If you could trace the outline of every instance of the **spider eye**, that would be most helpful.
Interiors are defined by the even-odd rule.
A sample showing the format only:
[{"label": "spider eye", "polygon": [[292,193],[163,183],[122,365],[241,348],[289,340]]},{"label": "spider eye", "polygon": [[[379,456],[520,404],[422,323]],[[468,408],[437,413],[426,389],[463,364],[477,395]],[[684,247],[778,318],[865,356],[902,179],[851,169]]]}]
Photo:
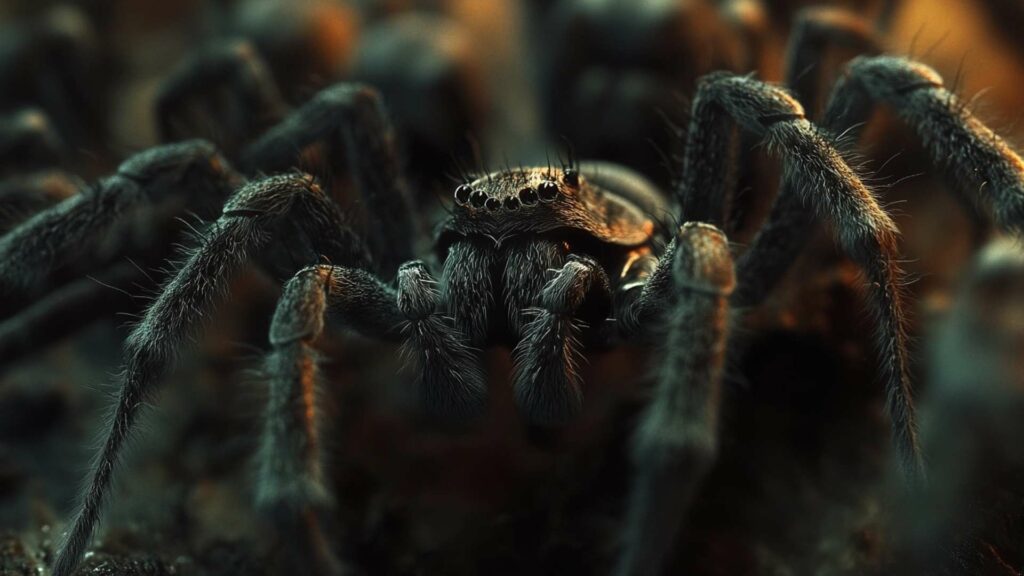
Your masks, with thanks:
[{"label": "spider eye", "polygon": [[535,205],[538,201],[538,195],[536,190],[532,188],[527,187],[522,189],[518,192],[518,197],[522,204],[527,205]]},{"label": "spider eye", "polygon": [[489,211],[496,211],[502,206],[501,201],[492,197],[488,197],[485,203],[486,209]]},{"label": "spider eye", "polygon": [[487,200],[487,196],[482,192],[477,190],[472,192],[470,196],[470,202],[474,208],[482,208]]},{"label": "spider eye", "polygon": [[457,187],[454,194],[455,201],[458,205],[462,206],[469,202],[471,195],[473,192],[472,187],[466,184],[464,184]]},{"label": "spider eye", "polygon": [[570,186],[575,187],[579,185],[579,174],[577,170],[570,168],[563,170],[563,180],[566,184]]},{"label": "spider eye", "polygon": [[559,190],[558,185],[554,182],[549,180],[541,183],[538,188],[539,196],[541,201],[548,202],[553,201],[558,195]]},{"label": "spider eye", "polygon": [[514,196],[506,198],[504,202],[504,206],[507,210],[514,211],[520,209],[520,199]]}]

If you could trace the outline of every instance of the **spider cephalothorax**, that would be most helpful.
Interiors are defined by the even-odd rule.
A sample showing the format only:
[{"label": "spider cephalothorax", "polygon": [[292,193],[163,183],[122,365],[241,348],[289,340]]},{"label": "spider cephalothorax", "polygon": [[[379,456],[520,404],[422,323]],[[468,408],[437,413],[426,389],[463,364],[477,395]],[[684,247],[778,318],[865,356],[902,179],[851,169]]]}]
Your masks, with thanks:
[{"label": "spider cephalothorax", "polygon": [[[334,323],[370,337],[403,343],[422,406],[443,417],[462,418],[480,413],[488,396],[480,350],[493,346],[513,347],[512,381],[518,405],[527,421],[554,426],[573,416],[584,400],[577,361],[587,348],[639,341],[654,347],[656,385],[632,447],[635,467],[618,575],[655,574],[663,565],[691,498],[716,454],[720,392],[730,317],[757,306],[792,263],[817,218],[830,222],[838,244],[867,277],[866,301],[876,320],[879,375],[885,386],[896,454],[912,487],[924,480],[924,464],[917,440],[896,225],[838,147],[855,141],[858,126],[879,103],[892,107],[921,138],[935,162],[947,169],[957,194],[982,194],[1003,230],[1019,231],[1024,221],[1024,163],[1001,139],[962,108],[929,68],[898,57],[872,57],[853,60],[834,89],[818,126],[808,119],[798,97],[751,77],[715,72],[698,83],[677,184],[669,195],[629,169],[606,163],[529,167],[466,178],[454,190],[454,202],[429,255],[414,260],[418,229],[398,163],[395,139],[377,91],[346,83],[328,89],[252,142],[238,147],[237,162],[251,179],[239,174],[207,144],[192,142],[162,147],[128,160],[117,175],[25,221],[0,239],[0,279],[6,288],[22,286],[27,270],[39,275],[124,218],[113,206],[164,202],[172,188],[191,203],[197,190],[209,190],[223,208],[160,289],[125,343],[120,397],[80,505],[56,556],[54,575],[70,576],[90,541],[118,463],[141,407],[173,367],[175,360],[240,270],[256,264],[282,279],[283,289],[270,328],[266,375],[270,390],[258,460],[257,505],[275,515],[283,535],[312,550],[301,556],[332,572],[340,564],[321,521],[331,511],[318,432],[318,340]],[[755,239],[745,248],[730,245],[730,207],[740,167],[735,152],[740,132],[765,144],[784,166],[777,200]],[[369,224],[365,241],[316,177],[291,171],[305,148],[326,141],[343,149],[352,181],[363,198]],[[57,302],[19,321],[27,330],[51,314]],[[826,88],[808,81],[799,98],[816,102]],[[807,58],[814,48],[799,43],[792,51]],[[238,187],[228,199],[218,197],[227,183]],[[804,70],[789,70],[791,82]]]}]

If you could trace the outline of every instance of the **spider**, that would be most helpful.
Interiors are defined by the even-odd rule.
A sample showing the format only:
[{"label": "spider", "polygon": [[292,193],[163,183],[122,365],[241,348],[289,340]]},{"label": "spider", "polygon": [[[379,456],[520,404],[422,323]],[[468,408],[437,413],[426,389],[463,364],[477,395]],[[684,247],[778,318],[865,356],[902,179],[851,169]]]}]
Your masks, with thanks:
[{"label": "spider", "polygon": [[[66,576],[74,570],[94,531],[119,458],[144,401],[151,395],[237,271],[253,261],[288,279],[272,322],[268,363],[271,391],[259,459],[258,505],[313,530],[310,540],[328,567],[340,564],[315,524],[327,504],[317,426],[315,347],[329,310],[339,323],[373,337],[404,342],[416,375],[416,388],[426,409],[450,418],[469,418],[480,411],[486,392],[477,351],[498,344],[515,348],[515,395],[526,419],[550,427],[571,418],[580,408],[583,389],[575,365],[582,351],[630,340],[661,344],[654,397],[634,444],[635,474],[618,574],[655,574],[664,561],[692,494],[715,455],[718,401],[731,311],[756,307],[788,265],[814,214],[832,222],[840,244],[868,275],[871,307],[879,321],[880,360],[897,451],[912,483],[924,477],[911,403],[895,225],[835,146],[841,134],[846,144],[877,102],[892,106],[920,135],[936,160],[947,166],[960,193],[984,192],[1002,229],[1020,231],[1024,171],[1020,158],[961,106],[931,69],[898,57],[855,59],[833,91],[820,129],[806,119],[801,104],[786,91],[751,78],[719,73],[704,77],[695,95],[680,182],[669,197],[630,169],[598,161],[507,170],[470,177],[453,191],[454,207],[434,243],[437,263],[412,259],[418,232],[407,207],[391,131],[376,91],[344,84],[331,93],[347,95],[346,113],[333,115],[352,161],[352,171],[375,224],[363,241],[314,177],[292,172],[242,183],[146,312],[125,345],[125,369],[115,415],[78,510],[57,554],[53,573]],[[125,163],[120,173],[92,190],[92,202],[74,198],[41,213],[1,239],[6,281],[32,274],[44,257],[69,258],[71,248],[120,218],[109,202],[147,200],[146,192],[221,190],[245,181],[208,145],[192,142],[151,150]],[[763,140],[783,159],[784,173],[778,201],[751,247],[733,256],[728,215],[736,167],[731,152],[736,126]],[[294,163],[294,140],[287,140],[251,162],[254,170],[288,170]],[[323,115],[304,115],[301,109],[276,130],[308,142]],[[685,224],[669,228],[666,214]]]},{"label": "spider", "polygon": [[[313,177],[294,173],[261,178],[240,186],[147,311],[126,342],[121,392],[110,428],[78,510],[57,553],[53,574],[67,576],[78,563],[94,529],[121,453],[142,407],[227,286],[227,279],[252,260],[289,275],[270,327],[270,395],[260,453],[259,506],[295,519],[326,505],[316,421],[316,345],[329,311],[342,324],[369,336],[403,342],[415,367],[416,389],[425,408],[450,418],[469,418],[480,411],[487,393],[476,351],[490,345],[514,346],[514,392],[526,420],[552,426],[574,416],[583,399],[575,362],[586,346],[611,346],[623,340],[663,341],[654,398],[638,430],[634,447],[635,474],[618,574],[657,574],[684,515],[687,502],[715,454],[718,401],[731,309],[753,306],[764,291],[760,270],[768,263],[785,268],[777,248],[800,230],[780,225],[789,214],[775,211],[753,245],[734,261],[725,232],[731,167],[728,140],[735,126],[763,138],[785,166],[778,207],[830,220],[840,245],[864,269],[870,288],[869,305],[878,320],[879,355],[897,452],[911,483],[924,478],[911,397],[895,225],[832,142],[880,101],[892,106],[917,130],[938,159],[945,159],[962,192],[979,189],[993,202],[996,219],[1005,229],[1018,230],[1024,205],[1024,164],[1000,139],[961,108],[931,69],[894,56],[855,59],[835,88],[821,130],[805,118],[800,103],[783,90],[749,77],[720,73],[702,79],[694,101],[681,182],[669,199],[637,173],[608,163],[571,163],[560,170],[543,166],[494,172],[469,179],[455,189],[453,214],[442,223],[436,242],[439,278],[425,260],[412,260],[414,235],[407,224],[393,146],[376,92],[349,87],[357,113],[343,116],[343,133],[363,135],[353,166],[361,191],[378,217],[380,242],[363,242]],[[685,223],[667,232],[659,220],[669,212]],[[80,205],[93,218],[103,204]],[[318,551],[332,564],[330,548],[322,541]]]}]

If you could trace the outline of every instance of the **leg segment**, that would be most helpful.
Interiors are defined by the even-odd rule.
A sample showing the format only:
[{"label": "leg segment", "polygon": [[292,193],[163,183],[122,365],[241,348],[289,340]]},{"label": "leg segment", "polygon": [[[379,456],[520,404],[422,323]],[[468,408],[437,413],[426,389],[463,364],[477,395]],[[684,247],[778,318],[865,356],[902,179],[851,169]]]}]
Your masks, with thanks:
[{"label": "leg segment", "polygon": [[[788,48],[786,84],[815,119],[825,106],[832,74],[822,68],[826,55],[854,56],[881,52],[879,41],[869,22],[842,9],[819,7],[804,9],[797,18]],[[736,262],[738,285],[731,304],[740,309],[756,307],[770,294],[802,250],[815,227],[813,212],[804,205],[800,194],[793,192],[799,183],[783,178],[778,194],[767,219],[759,230],[750,247]]]},{"label": "leg segment", "polygon": [[525,326],[529,321],[529,317],[539,305],[543,289],[554,273],[562,267],[566,260],[567,251],[564,244],[549,239],[530,238],[516,242],[508,247],[502,277],[503,298],[509,332],[519,337],[523,336]]},{"label": "leg segment", "polygon": [[450,317],[441,314],[440,297],[436,282],[422,262],[414,261],[402,265],[398,271],[398,306],[406,320],[404,331],[406,338],[405,356],[410,360],[416,377],[416,385],[422,405],[432,413],[446,418],[464,419],[480,414],[486,406],[487,392],[485,379],[476,350],[469,347],[467,339]]},{"label": "leg segment", "polygon": [[0,237],[19,224],[34,215],[80,192],[80,185],[67,174],[57,170],[13,177],[0,181]]},{"label": "leg segment", "polygon": [[204,50],[175,70],[160,87],[156,100],[156,113],[161,141],[170,142],[202,135],[209,138],[230,157],[234,158],[240,147],[283,118],[287,112],[287,107],[266,65],[252,45],[244,41],[237,41]]},{"label": "leg segment", "polygon": [[199,140],[149,149],[126,160],[114,176],[34,216],[0,238],[0,289],[27,288],[42,281],[50,270],[76,256],[82,255],[85,249],[124,220],[124,216],[137,206],[162,203],[184,190],[192,205],[212,200],[218,204],[242,181],[210,144]]},{"label": "leg segment", "polygon": [[616,572],[618,576],[659,574],[685,516],[691,500],[717,453],[719,403],[728,328],[728,298],[735,283],[732,263],[725,235],[708,225],[690,223],[683,226],[675,240],[676,249],[663,259],[669,261],[675,293],[667,313],[665,338],[654,397],[636,432],[632,452],[635,471],[625,527],[625,547]]},{"label": "leg segment", "polygon": [[[857,175],[845,162],[826,137],[804,118],[800,104],[780,90],[746,77],[714,76],[702,83],[697,96],[713,102],[746,130],[765,138],[769,150],[782,156],[784,164],[784,178],[793,182],[802,200],[811,206],[817,216],[831,221],[844,251],[864,270],[868,278],[871,308],[875,312],[879,325],[877,344],[888,400],[887,405],[894,429],[894,442],[905,471],[910,477],[920,478],[923,473],[910,388],[905,320],[900,292],[901,274],[897,264],[897,231],[895,225]],[[699,191],[683,188],[684,196],[698,195]]]},{"label": "leg segment", "polygon": [[786,85],[802,104],[812,118],[817,118],[825,103],[826,91],[822,88],[831,82],[829,70],[823,70],[822,66],[828,63],[828,56],[840,51],[853,57],[865,54],[872,55],[882,52],[879,41],[870,22],[846,10],[829,7],[815,7],[802,10],[797,15],[789,40],[786,67]]},{"label": "leg segment", "polygon": [[378,93],[369,87],[356,84],[340,84],[323,91],[243,151],[241,164],[246,172],[266,171],[273,172],[292,169],[296,164],[296,154],[314,143],[324,142],[330,145],[340,142],[344,148],[333,153],[346,155],[358,189],[367,206],[370,221],[368,239],[382,271],[389,273],[412,256],[415,225],[411,212],[411,203],[401,174],[393,129],[387,117]]},{"label": "leg segment", "polygon": [[835,134],[845,132],[855,136],[877,104],[888,104],[915,131],[928,151],[934,163],[945,168],[952,178],[956,193],[970,201],[977,201],[979,197],[991,203],[997,224],[1003,229],[1019,234],[1024,232],[1024,161],[997,135],[974,116],[956,96],[944,88],[941,77],[929,67],[903,58],[885,56],[853,60],[833,91],[826,115],[826,128]]},{"label": "leg segment", "polygon": [[445,313],[453,319],[455,327],[465,335],[470,346],[479,348],[486,345],[489,334],[496,290],[493,272],[498,263],[497,252],[486,244],[490,240],[478,239],[464,239],[456,242],[450,247],[445,258],[440,289]]},{"label": "leg segment", "polygon": [[320,446],[319,397],[317,356],[314,346],[323,329],[325,312],[331,307],[340,310],[342,319],[363,333],[395,339],[401,319],[393,292],[364,270],[319,265],[301,270],[286,284],[271,325],[270,340],[273,350],[265,364],[270,387],[261,446],[258,456],[257,506],[273,518],[280,534],[289,541],[288,549],[295,552],[288,565],[304,568],[304,572],[339,574],[341,565],[324,531],[325,513],[333,504],[323,481],[323,458]]},{"label": "leg segment", "polygon": [[568,260],[540,292],[537,308],[526,311],[532,316],[522,329],[521,339],[514,350],[515,372],[514,390],[518,405],[528,420],[535,424],[550,425],[563,423],[577,413],[582,406],[582,392],[578,364],[582,356],[581,344],[578,339],[580,330],[578,313],[588,296],[595,295],[603,300],[601,307],[606,313],[610,305],[611,289],[609,280],[601,267],[589,258],[570,255]]},{"label": "leg segment", "polygon": [[[363,267],[369,264],[364,248],[350,231],[342,227],[335,207],[309,177],[289,175],[261,180],[241,188],[227,204],[221,217],[205,234],[199,246],[189,256],[149,308],[125,343],[125,360],[120,394],[106,439],[94,464],[90,482],[81,497],[80,506],[59,548],[53,570],[54,576],[69,576],[77,565],[93,533],[125,443],[139,415],[139,410],[171,368],[179,351],[200,328],[204,316],[210,312],[232,276],[262,248],[269,245],[272,233],[282,220],[301,219],[305,232],[317,240],[331,232],[334,238],[348,238],[354,245],[345,251],[333,249],[323,252],[334,261]],[[320,255],[314,252],[308,257],[314,261]]]},{"label": "leg segment", "polygon": [[148,276],[128,262],[113,266],[99,274],[74,281],[48,294],[12,316],[0,322],[0,367],[28,356],[50,345],[100,317],[128,309],[138,309],[138,303],[127,290],[148,281]]}]

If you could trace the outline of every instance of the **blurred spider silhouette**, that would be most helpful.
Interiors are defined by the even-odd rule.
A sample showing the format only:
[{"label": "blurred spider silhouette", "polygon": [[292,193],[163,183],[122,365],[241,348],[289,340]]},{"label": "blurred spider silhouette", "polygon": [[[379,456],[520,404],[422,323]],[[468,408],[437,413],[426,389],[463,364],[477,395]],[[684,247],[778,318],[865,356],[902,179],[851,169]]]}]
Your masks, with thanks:
[{"label": "blurred spider silhouette", "polygon": [[[122,453],[144,405],[223,296],[231,277],[253,264],[286,281],[270,329],[267,368],[270,390],[258,460],[257,505],[306,550],[319,572],[341,572],[345,564],[323,524],[330,510],[318,426],[316,345],[329,321],[371,337],[404,343],[421,406],[444,419],[463,420],[479,415],[487,395],[479,351],[495,345],[513,348],[515,397],[525,419],[539,426],[556,426],[575,416],[584,400],[577,362],[584,351],[636,341],[657,345],[655,391],[633,442],[634,473],[617,575],[659,573],[685,516],[689,501],[716,454],[720,389],[732,311],[750,310],[762,302],[798,253],[815,218],[830,222],[839,245],[862,269],[868,282],[868,306],[877,321],[878,357],[897,454],[911,487],[925,480],[914,415],[896,226],[843,155],[876,105],[889,106],[916,132],[937,164],[946,169],[957,193],[990,207],[1000,228],[1016,234],[1024,221],[1024,163],[1005,143],[961,106],[934,71],[916,62],[889,56],[856,58],[832,89],[818,127],[809,120],[799,100],[784,90],[749,77],[720,72],[703,76],[694,96],[678,185],[668,194],[628,168],[605,162],[570,162],[469,175],[454,190],[452,211],[439,225],[432,253],[413,260],[420,234],[398,162],[395,138],[379,94],[363,84],[340,84],[329,88],[231,155],[249,180],[209,143],[189,141],[151,149],[124,162],[114,176],[31,217],[0,238],[0,280],[6,288],[31,287],[60,264],[82,258],[83,248],[119,226],[130,205],[179,205],[149,213],[141,227],[154,226],[202,198],[223,203],[220,216],[201,231],[197,244],[172,273],[125,343],[120,397],[82,498],[56,555],[54,575],[70,576],[89,545]],[[784,167],[778,197],[753,242],[743,251],[729,245],[731,205],[741,168],[735,154],[741,131],[765,142]],[[365,239],[314,176],[292,171],[313,142],[340,146],[370,221]],[[797,35],[791,50],[797,61],[814,61],[816,45]],[[798,96],[808,103],[823,100],[824,82],[805,82]],[[843,37],[870,43],[862,29],[827,19]],[[802,80],[801,70],[790,70],[789,81]],[[123,255],[132,246],[122,242],[113,248]],[[88,271],[88,257],[75,265]]]}]

